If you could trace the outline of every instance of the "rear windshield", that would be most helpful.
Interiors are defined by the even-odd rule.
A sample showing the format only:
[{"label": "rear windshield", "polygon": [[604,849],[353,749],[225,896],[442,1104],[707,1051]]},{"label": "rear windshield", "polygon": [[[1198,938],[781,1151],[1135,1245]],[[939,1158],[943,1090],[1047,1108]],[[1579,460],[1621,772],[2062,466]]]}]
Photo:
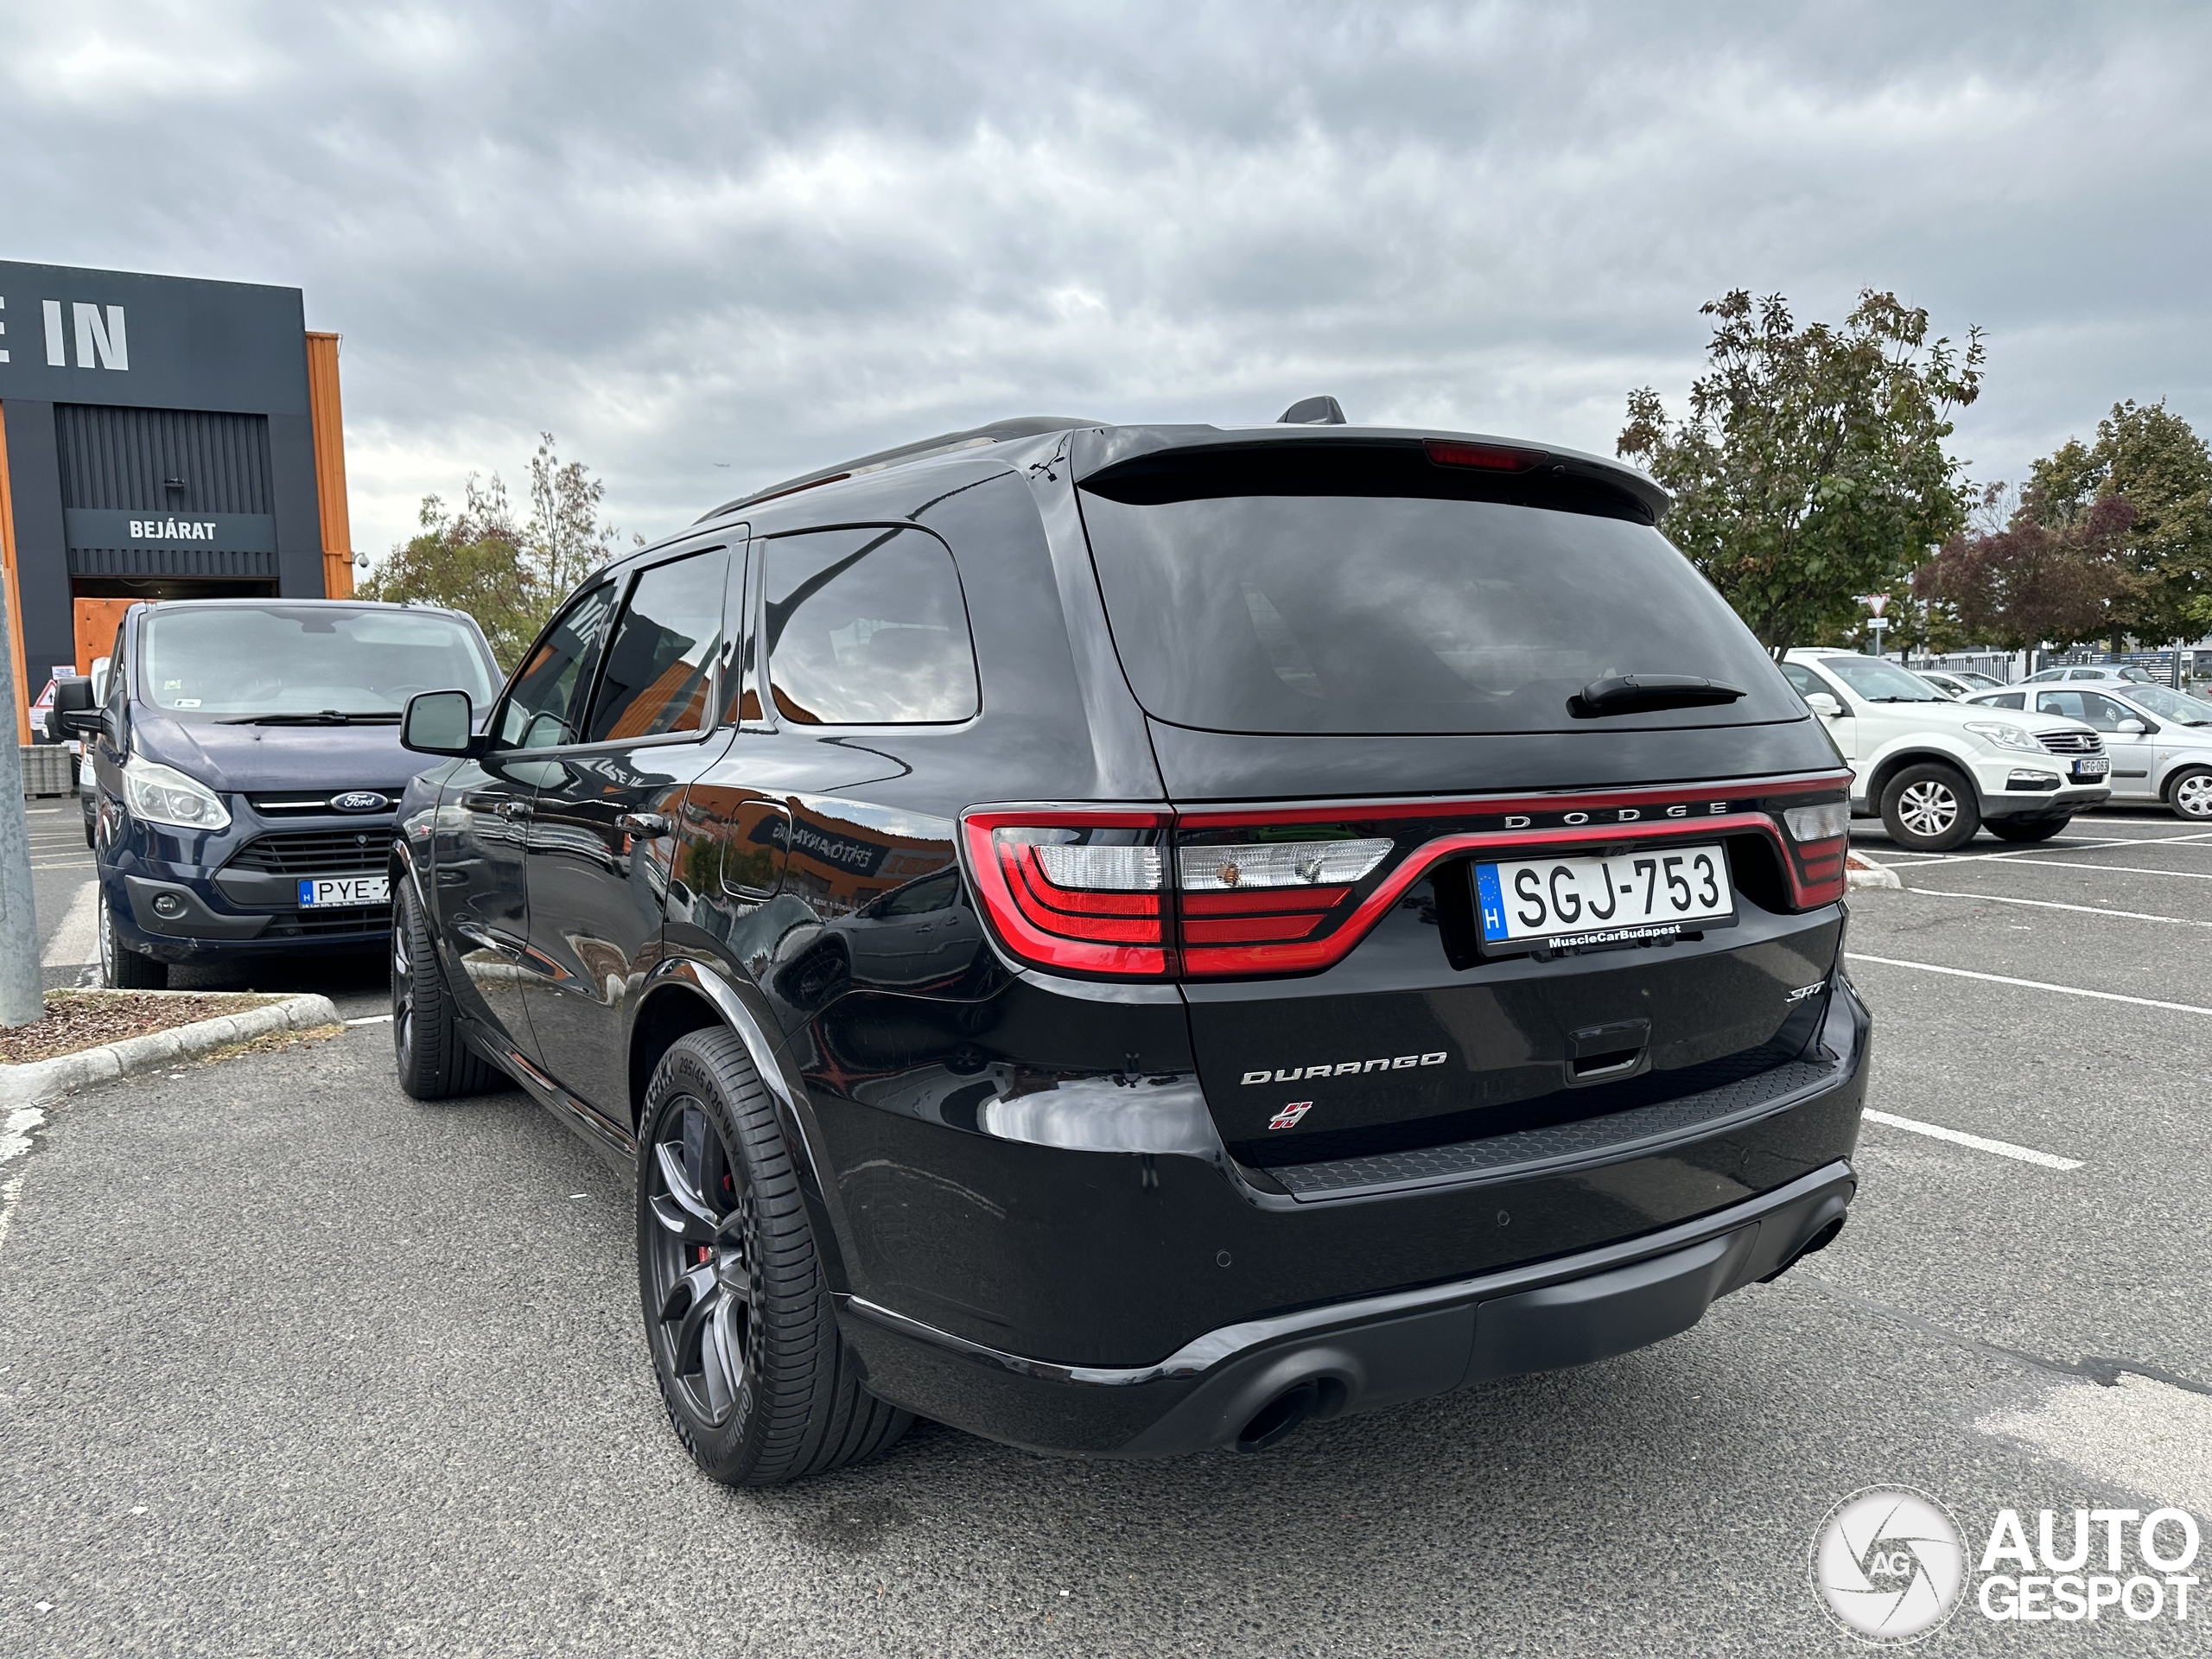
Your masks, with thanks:
[{"label": "rear windshield", "polygon": [[[1268,734],[1493,733],[1738,724],[1803,718],[1803,709],[1761,646],[1712,587],[1654,527],[1624,518],[1489,499],[1162,490],[1154,479],[1118,487],[1111,474],[1084,484],[1083,511],[1118,652],[1141,704],[1157,719],[1198,728]],[[1734,703],[1574,719],[1568,701],[1594,679],[1629,673],[1705,676],[1748,693]]]},{"label": "rear windshield", "polygon": [[189,716],[243,718],[270,715],[397,715],[411,695],[423,690],[463,689],[480,709],[488,705],[495,680],[486,649],[474,632],[449,617],[397,611],[276,605],[267,607],[228,607],[157,611],[146,620],[142,652],[143,695],[159,708]]}]

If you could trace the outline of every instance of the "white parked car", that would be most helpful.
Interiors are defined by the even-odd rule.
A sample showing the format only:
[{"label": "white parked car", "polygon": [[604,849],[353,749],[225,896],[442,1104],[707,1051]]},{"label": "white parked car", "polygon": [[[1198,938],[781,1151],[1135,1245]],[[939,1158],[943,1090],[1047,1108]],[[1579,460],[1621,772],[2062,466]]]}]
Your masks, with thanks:
[{"label": "white parked car", "polygon": [[2039,684],[2031,682],[1972,699],[1978,705],[2082,721],[2101,731],[2112,766],[2110,780],[2113,801],[2146,804],[2164,803],[2182,818],[2212,822],[2212,703],[2157,685],[2107,683],[2101,685]]},{"label": "white parked car", "polygon": [[2026,677],[2021,684],[2040,684],[2058,682],[2092,682],[2113,683],[2159,684],[2158,679],[2150,670],[2131,664],[2116,667],[2103,665],[2067,666],[2050,668]]},{"label": "white parked car", "polygon": [[1912,672],[1884,659],[1838,650],[1793,650],[1782,669],[1823,723],[1853,772],[1852,807],[1856,815],[1880,817],[1892,841],[1914,851],[1948,851],[1968,842],[1983,826],[2006,842],[2037,842],[2060,833],[2075,813],[2107,799],[2109,763],[2098,732],[2081,721],[2029,712],[1999,711],[1947,699]]},{"label": "white parked car", "polygon": [[1924,668],[1910,671],[1953,698],[1963,700],[1986,690],[2001,689],[2003,683],[1987,676],[1971,671]]}]

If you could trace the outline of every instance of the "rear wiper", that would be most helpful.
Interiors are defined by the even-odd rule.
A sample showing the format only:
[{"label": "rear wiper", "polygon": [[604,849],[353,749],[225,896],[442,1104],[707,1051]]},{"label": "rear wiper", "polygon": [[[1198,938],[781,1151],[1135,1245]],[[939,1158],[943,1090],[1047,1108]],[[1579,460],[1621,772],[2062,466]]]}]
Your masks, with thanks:
[{"label": "rear wiper", "polygon": [[1746,695],[1744,690],[1699,676],[1634,674],[1606,677],[1592,682],[1568,702],[1569,712],[1579,719],[1657,709],[1732,702]]},{"label": "rear wiper", "polygon": [[327,709],[313,713],[283,713],[232,718],[219,722],[229,724],[278,725],[308,725],[397,724],[403,716],[396,711],[348,712],[334,709]]}]

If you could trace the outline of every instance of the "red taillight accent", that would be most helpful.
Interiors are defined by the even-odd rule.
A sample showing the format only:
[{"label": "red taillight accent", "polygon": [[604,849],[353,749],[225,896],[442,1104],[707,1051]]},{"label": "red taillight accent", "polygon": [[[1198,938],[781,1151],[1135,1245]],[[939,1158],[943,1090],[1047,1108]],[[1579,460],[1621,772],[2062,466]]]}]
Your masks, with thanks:
[{"label": "red taillight accent", "polygon": [[1427,440],[1423,444],[1428,458],[1433,464],[1504,472],[1523,472],[1532,469],[1549,458],[1545,453],[1504,446],[1445,440]]},{"label": "red taillight accent", "polygon": [[1024,832],[1058,830],[1147,829],[1164,836],[1165,815],[1106,811],[1095,813],[977,814],[963,820],[969,861],[983,907],[1003,942],[1019,957],[1046,969],[1134,978],[1160,978],[1173,972],[1173,954],[1166,947],[1162,892],[1074,888],[1052,880]]},{"label": "red taillight accent", "polygon": [[[1792,906],[1802,912],[1836,902],[1845,895],[1847,837],[1796,843],[1767,804],[1775,799],[1841,798],[1847,773],[1698,790],[1675,788],[1455,802],[1415,801],[1185,813],[1053,809],[979,811],[962,819],[963,844],[980,899],[1000,939],[1014,957],[1048,969],[1122,978],[1198,978],[1317,972],[1346,957],[1385,911],[1440,862],[1456,857],[1510,857],[1554,848],[1564,855],[1597,843],[1656,842],[1758,833],[1781,852]],[[1621,811],[1621,822],[1436,835],[1355,882],[1176,892],[1177,832],[1242,842],[1286,825],[1366,824],[1371,835],[1395,819],[1447,817],[1458,810],[1496,815]],[[1130,891],[1124,872],[1089,888],[1053,880],[1046,857],[1081,876],[1087,867],[1058,851],[1040,855],[1028,831],[1141,830],[1160,855],[1160,890]]]},{"label": "red taillight accent", "polygon": [[1841,900],[1847,888],[1846,859],[1848,849],[1847,837],[1802,843],[1792,842],[1786,835],[1780,837],[1789,850],[1794,899],[1800,909],[1809,909]]}]

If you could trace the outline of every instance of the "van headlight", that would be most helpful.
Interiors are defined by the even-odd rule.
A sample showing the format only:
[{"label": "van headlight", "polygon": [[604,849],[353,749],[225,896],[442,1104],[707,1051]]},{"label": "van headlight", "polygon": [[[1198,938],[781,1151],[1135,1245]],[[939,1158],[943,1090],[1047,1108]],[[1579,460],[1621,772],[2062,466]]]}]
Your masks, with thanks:
[{"label": "van headlight", "polygon": [[232,817],[219,797],[201,783],[173,768],[132,755],[121,768],[126,802],[131,814],[141,821],[201,830],[219,830],[228,827]]},{"label": "van headlight", "polygon": [[1967,721],[1963,728],[1997,747],[2039,753],[2043,752],[2040,743],[2025,729],[2010,723],[1993,721]]}]

